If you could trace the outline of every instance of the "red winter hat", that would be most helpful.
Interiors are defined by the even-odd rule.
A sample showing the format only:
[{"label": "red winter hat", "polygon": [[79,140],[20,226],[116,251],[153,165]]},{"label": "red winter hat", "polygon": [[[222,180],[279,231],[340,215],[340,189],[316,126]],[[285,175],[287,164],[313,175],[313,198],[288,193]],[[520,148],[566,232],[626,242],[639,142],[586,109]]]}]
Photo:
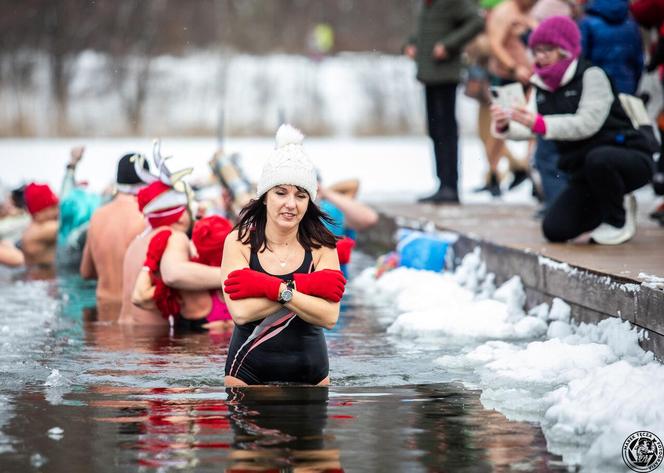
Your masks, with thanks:
[{"label": "red winter hat", "polygon": [[33,215],[36,213],[48,208],[59,204],[59,200],[58,198],[47,184],[42,184],[30,183],[25,187],[24,194],[24,200],[29,212]]},{"label": "red winter hat", "polygon": [[222,258],[225,239],[232,229],[232,224],[226,219],[216,215],[201,219],[195,223],[192,234],[192,240],[198,252],[199,256],[197,262],[211,266],[220,266]]},{"label": "red winter hat", "polygon": [[187,198],[186,194],[176,191],[170,186],[160,181],[156,181],[147,186],[139,191],[137,195],[139,210],[147,217],[150,224],[153,228],[161,226],[170,225],[178,221],[181,216],[187,208]]}]

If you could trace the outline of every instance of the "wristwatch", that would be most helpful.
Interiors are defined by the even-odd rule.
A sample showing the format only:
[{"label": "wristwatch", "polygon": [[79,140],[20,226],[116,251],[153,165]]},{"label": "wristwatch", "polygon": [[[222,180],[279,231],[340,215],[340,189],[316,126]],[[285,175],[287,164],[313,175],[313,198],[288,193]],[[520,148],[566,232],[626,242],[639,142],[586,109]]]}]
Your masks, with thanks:
[{"label": "wristwatch", "polygon": [[286,281],[286,288],[281,291],[279,295],[278,301],[280,304],[284,304],[289,302],[291,301],[293,296],[294,282],[293,280],[288,280],[290,281]]}]

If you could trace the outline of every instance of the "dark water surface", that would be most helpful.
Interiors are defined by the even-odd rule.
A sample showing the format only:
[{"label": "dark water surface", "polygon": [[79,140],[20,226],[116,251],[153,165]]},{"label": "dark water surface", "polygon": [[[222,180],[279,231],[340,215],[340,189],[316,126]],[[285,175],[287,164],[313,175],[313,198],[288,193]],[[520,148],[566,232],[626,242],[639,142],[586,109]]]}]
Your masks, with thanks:
[{"label": "dark water surface", "polygon": [[376,472],[499,471],[565,471],[559,458],[547,452],[545,438],[536,424],[508,421],[502,414],[482,408],[478,391],[465,388],[450,374],[431,362],[446,351],[394,343],[387,336],[379,314],[348,294],[337,329],[327,334],[333,385],[329,388],[279,387],[232,389],[223,388],[223,368],[230,334],[177,334],[165,329],[124,329],[103,320],[106,316],[94,310],[94,286],[73,275],[60,275],[56,280],[28,281],[21,273],[2,273],[0,281],[0,472],[152,471],[361,471]]}]

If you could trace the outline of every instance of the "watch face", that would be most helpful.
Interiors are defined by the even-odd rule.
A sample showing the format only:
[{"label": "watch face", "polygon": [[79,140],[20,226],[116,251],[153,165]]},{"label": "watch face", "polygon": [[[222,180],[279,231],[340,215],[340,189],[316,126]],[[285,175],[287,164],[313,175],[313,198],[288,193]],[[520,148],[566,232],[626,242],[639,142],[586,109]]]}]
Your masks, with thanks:
[{"label": "watch face", "polygon": [[291,301],[293,294],[291,290],[289,289],[285,289],[281,292],[280,297],[281,301],[284,301],[281,303],[285,303]]}]

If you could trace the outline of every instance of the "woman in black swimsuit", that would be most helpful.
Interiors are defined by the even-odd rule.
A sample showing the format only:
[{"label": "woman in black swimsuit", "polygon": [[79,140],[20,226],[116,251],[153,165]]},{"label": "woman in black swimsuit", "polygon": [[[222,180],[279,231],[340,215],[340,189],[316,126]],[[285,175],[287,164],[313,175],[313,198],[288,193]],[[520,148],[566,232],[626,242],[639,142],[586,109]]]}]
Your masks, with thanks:
[{"label": "woman in black swimsuit", "polygon": [[288,125],[282,125],[277,134],[277,147],[266,163],[258,183],[257,196],[241,211],[239,223],[226,240],[222,265],[225,299],[236,326],[230,345],[225,368],[225,386],[240,386],[277,383],[329,385],[327,352],[323,328],[333,328],[339,316],[339,303],[346,283],[339,269],[335,238],[324,226],[322,220],[327,219],[314,202],[317,190],[316,171],[302,148],[302,134]]}]

